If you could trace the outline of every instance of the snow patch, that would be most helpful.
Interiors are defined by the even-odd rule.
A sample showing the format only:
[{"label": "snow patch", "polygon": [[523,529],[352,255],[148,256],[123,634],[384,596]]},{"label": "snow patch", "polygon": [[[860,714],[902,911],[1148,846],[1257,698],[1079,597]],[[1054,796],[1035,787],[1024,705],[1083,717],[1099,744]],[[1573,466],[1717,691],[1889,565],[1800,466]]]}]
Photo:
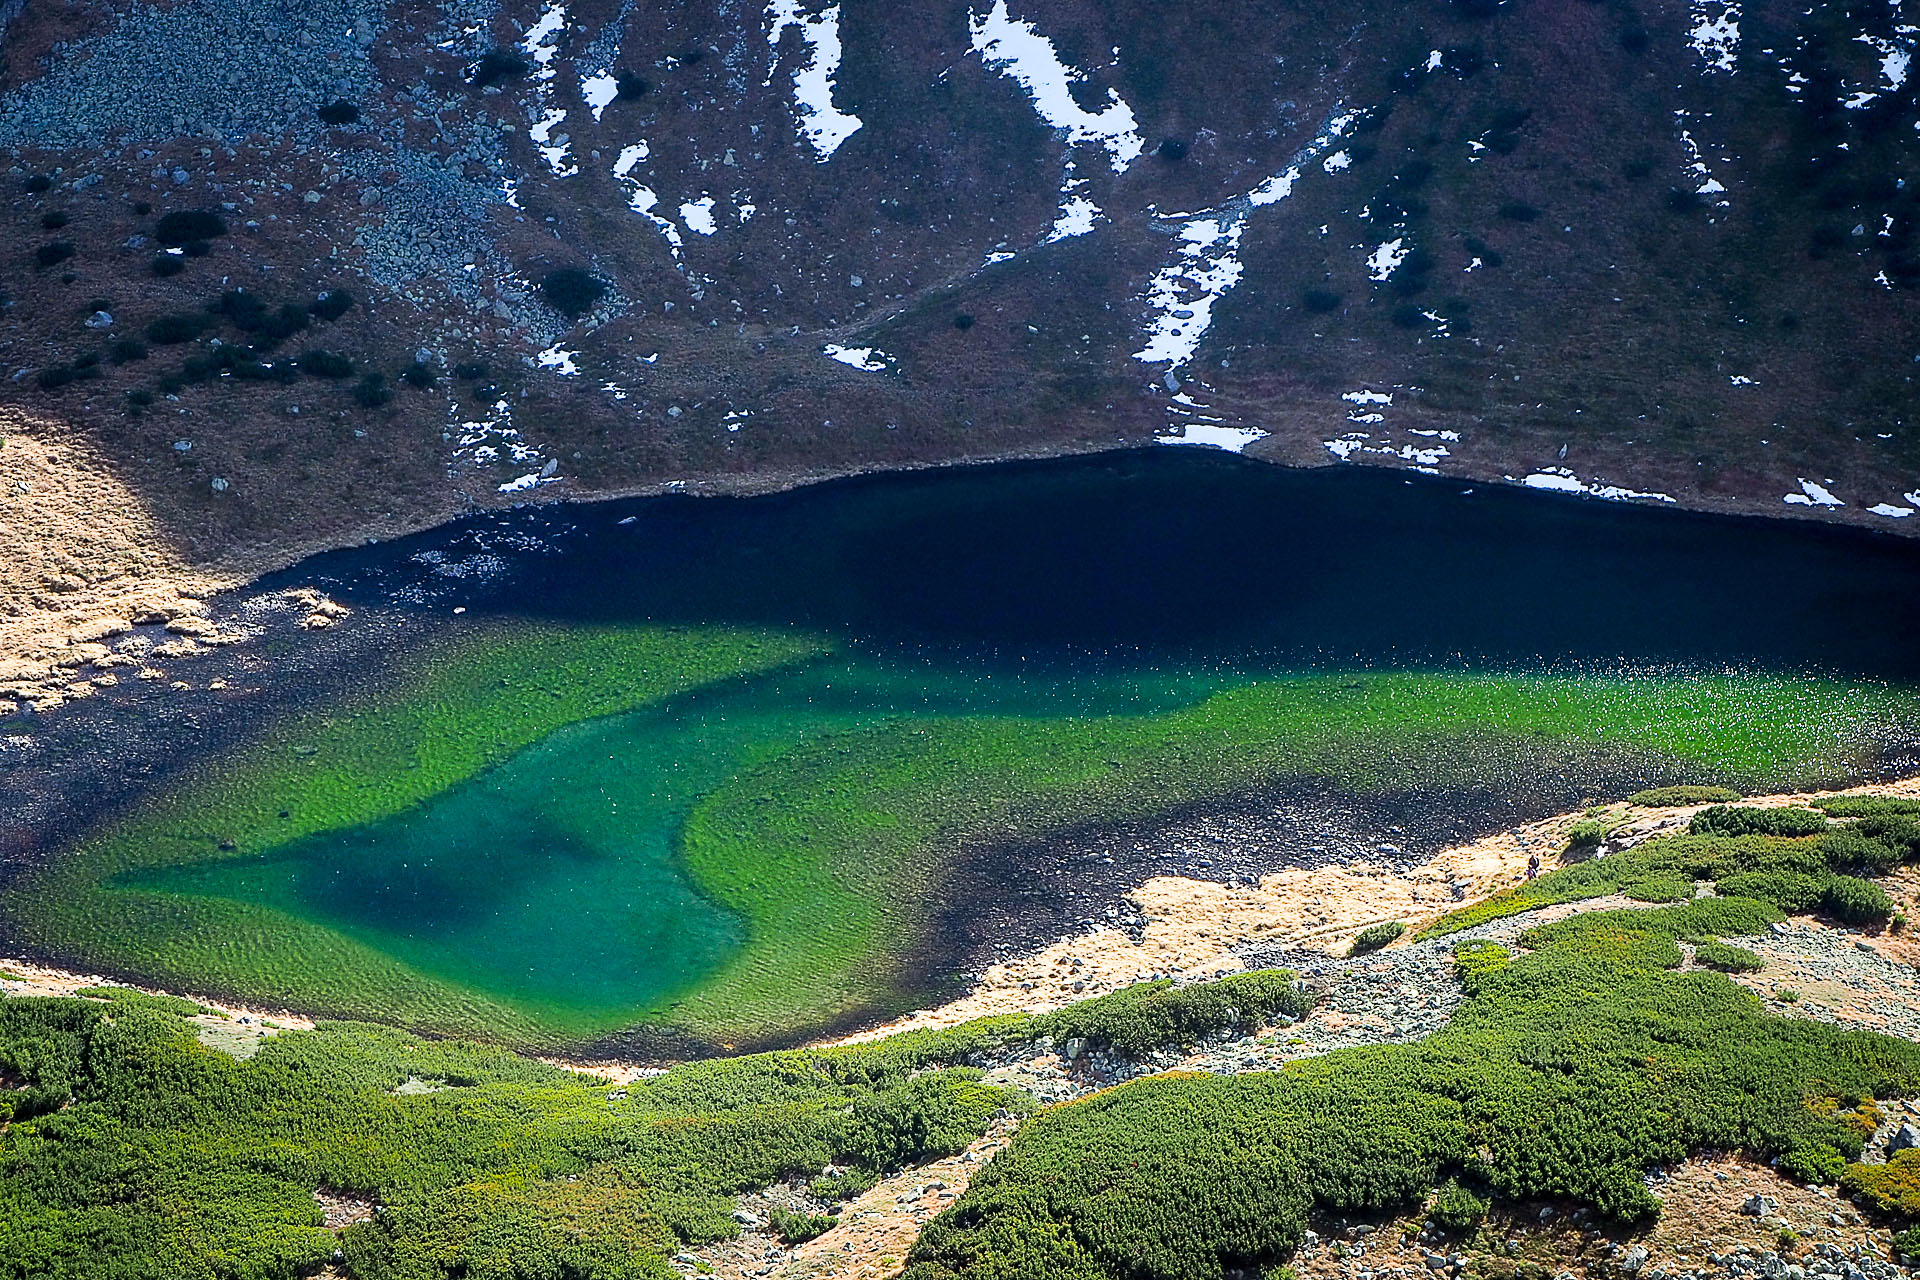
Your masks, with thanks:
[{"label": "snow patch", "polygon": [[1268,432],[1255,428],[1243,428],[1201,423],[1190,423],[1174,428],[1179,434],[1161,434],[1154,437],[1157,444],[1213,447],[1236,453],[1243,452],[1249,445],[1268,436]]},{"label": "snow patch", "polygon": [[1916,513],[1913,507],[1901,506],[1883,502],[1866,509],[1871,513],[1894,519],[1909,517]]},{"label": "snow patch", "polygon": [[1378,283],[1386,281],[1411,252],[1412,248],[1402,236],[1378,245],[1366,261],[1370,278]]},{"label": "snow patch", "polygon": [[835,344],[826,344],[822,351],[828,358],[862,371],[871,372],[887,372],[895,362],[892,357],[873,348],[863,347],[846,347]]},{"label": "snow patch", "polygon": [[1827,488],[1804,478],[1797,479],[1803,493],[1786,495],[1783,500],[1787,504],[1832,508],[1847,505]]},{"label": "snow patch", "polygon": [[561,376],[577,376],[579,372],[576,362],[578,353],[565,350],[556,345],[540,352],[535,359],[539,367],[551,370]]},{"label": "snow patch", "polygon": [[864,124],[858,117],[837,108],[833,102],[834,83],[843,55],[840,27],[841,8],[836,2],[814,16],[803,15],[799,0],[772,0],[766,11],[770,21],[768,42],[777,52],[764,83],[770,85],[778,68],[777,49],[788,27],[796,29],[810,50],[808,61],[793,72],[794,102],[800,133],[814,149],[817,162],[824,163]]},{"label": "snow patch", "polygon": [[678,208],[682,220],[689,230],[704,236],[711,236],[717,233],[717,225],[713,215],[716,202],[713,196],[705,196],[698,200],[684,203]]},{"label": "snow patch", "polygon": [[566,5],[557,0],[549,4],[523,38],[520,47],[535,66],[531,76],[536,85],[533,124],[528,134],[555,177],[563,178],[576,175],[579,171],[570,154],[570,141],[565,133],[554,133],[567,118],[567,109],[554,104],[553,84],[557,71],[553,64],[559,52],[559,39],[567,29]]},{"label": "snow patch", "polygon": [[1211,323],[1214,305],[1242,280],[1244,269],[1236,254],[1251,211],[1288,198],[1305,165],[1322,157],[1357,121],[1360,113],[1337,110],[1285,171],[1263,182],[1244,197],[1230,202],[1217,211],[1172,216],[1187,219],[1177,230],[1173,260],[1150,281],[1143,299],[1146,313],[1146,344],[1133,355],[1140,362],[1179,368],[1190,362]]},{"label": "snow patch", "polygon": [[993,9],[984,16],[969,12],[971,46],[986,66],[1017,81],[1033,101],[1036,111],[1050,127],[1064,132],[1069,147],[1091,142],[1105,148],[1115,172],[1122,172],[1146,150],[1132,109],[1115,90],[1109,88],[1107,104],[1098,112],[1087,112],[1074,98],[1070,88],[1085,75],[1063,63],[1051,41],[1040,34],[1032,23],[1012,19],[1005,0],[996,0]]},{"label": "snow patch", "polygon": [[651,188],[633,174],[639,164],[650,156],[650,145],[643,140],[623,148],[612,169],[612,175],[627,187],[629,208],[650,220],[668,242],[673,257],[678,261],[684,242],[678,227],[671,221],[653,212],[659,206],[659,197]]},{"label": "snow patch", "polygon": [[604,110],[617,98],[618,88],[616,78],[608,72],[603,71],[582,80],[581,89],[583,100],[587,103],[596,122],[601,121]]},{"label": "snow patch", "polygon": [[1638,491],[1619,486],[1583,482],[1569,469],[1556,467],[1534,472],[1519,481],[1527,488],[1577,494],[1615,501],[1638,500],[1653,500],[1672,503],[1676,500],[1668,495],[1656,492]]},{"label": "snow patch", "polygon": [[1732,74],[1736,71],[1740,39],[1741,5],[1736,2],[1729,3],[1722,0],[1694,0],[1691,9],[1692,26],[1688,34],[1689,44],[1702,61],[1707,72]]}]

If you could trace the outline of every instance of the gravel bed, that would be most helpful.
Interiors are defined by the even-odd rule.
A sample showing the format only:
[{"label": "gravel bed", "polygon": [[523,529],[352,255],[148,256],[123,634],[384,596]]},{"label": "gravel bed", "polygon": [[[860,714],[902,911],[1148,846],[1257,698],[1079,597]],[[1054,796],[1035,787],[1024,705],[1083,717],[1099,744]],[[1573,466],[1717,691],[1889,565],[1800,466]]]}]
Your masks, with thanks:
[{"label": "gravel bed", "polygon": [[137,3],[107,32],[56,51],[53,67],[0,101],[0,147],[93,148],[107,144],[168,139],[190,133],[234,137],[251,132],[279,134],[302,125],[317,129],[313,111],[328,100],[364,98],[377,82],[369,52],[379,33],[384,6],[372,0],[184,0],[167,8]]}]

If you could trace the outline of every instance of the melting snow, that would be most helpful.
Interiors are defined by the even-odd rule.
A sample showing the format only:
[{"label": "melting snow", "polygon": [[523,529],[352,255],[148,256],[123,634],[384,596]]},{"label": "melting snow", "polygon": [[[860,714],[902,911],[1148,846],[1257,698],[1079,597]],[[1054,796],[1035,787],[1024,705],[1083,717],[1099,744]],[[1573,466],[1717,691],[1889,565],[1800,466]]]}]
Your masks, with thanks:
[{"label": "melting snow", "polygon": [[1123,172],[1145,149],[1132,109],[1115,90],[1109,89],[1107,103],[1098,113],[1085,111],[1072,96],[1071,86],[1085,77],[1062,62],[1052,42],[1028,22],[1013,20],[1008,11],[1006,0],[996,0],[992,10],[983,16],[969,12],[969,25],[973,51],[980,54],[984,64],[1014,79],[1027,92],[1040,116],[1051,127],[1065,132],[1069,146],[1094,142],[1105,148],[1115,172]]},{"label": "melting snow", "polygon": [[1732,386],[1751,386],[1758,384],[1750,377],[1742,375],[1730,375],[1730,382]]},{"label": "melting snow", "polygon": [[1341,394],[1340,398],[1344,401],[1358,405],[1392,405],[1393,397],[1392,393],[1384,393],[1367,390],[1359,390]]},{"label": "melting snow", "polygon": [[870,372],[885,372],[892,366],[893,358],[872,348],[845,347],[835,344],[828,344],[822,349],[829,358],[859,370]]},{"label": "melting snow", "polygon": [[699,200],[681,204],[679,211],[682,219],[688,229],[704,236],[711,236],[717,233],[717,225],[713,216],[713,212],[716,202],[712,196],[705,196]]},{"label": "melting snow", "polygon": [[539,353],[536,359],[540,367],[550,369],[562,376],[576,376],[579,372],[576,362],[577,353],[564,350],[556,345]]},{"label": "melting snow", "polygon": [[657,194],[633,175],[635,168],[650,155],[649,145],[642,141],[623,148],[612,169],[612,174],[629,188],[629,207],[652,222],[668,242],[673,256],[679,258],[683,243],[678,227],[669,220],[652,212],[660,204]]},{"label": "melting snow", "polygon": [[1352,163],[1352,158],[1346,150],[1340,150],[1327,157],[1323,164],[1324,170],[1330,174],[1342,171],[1350,167]]},{"label": "melting snow", "polygon": [[787,28],[796,28],[810,50],[808,61],[793,72],[795,109],[801,134],[815,149],[817,162],[825,163],[847,139],[864,126],[858,117],[838,109],[833,102],[834,80],[842,59],[839,3],[832,4],[815,16],[802,15],[799,0],[772,0],[766,11],[770,21],[768,41],[777,52],[764,83],[770,85],[778,66],[777,49]]},{"label": "melting snow", "polygon": [[583,99],[588,105],[596,122],[600,121],[605,108],[615,100],[618,90],[616,78],[608,72],[603,71],[582,80],[581,89]]},{"label": "melting snow", "polygon": [[1236,453],[1242,452],[1251,444],[1266,437],[1269,433],[1255,428],[1240,428],[1214,424],[1190,423],[1176,428],[1182,434],[1162,434],[1155,437],[1157,443],[1172,445],[1194,445],[1212,447]]},{"label": "melting snow", "polygon": [[1072,195],[1063,201],[1058,215],[1046,239],[1047,243],[1090,233],[1102,216],[1102,211],[1091,200],[1079,195]]},{"label": "melting snow", "polygon": [[1736,69],[1740,38],[1739,20],[1742,12],[1739,3],[1722,0],[1694,0],[1691,9],[1693,25],[1688,34],[1689,42],[1709,72],[1733,73]]},{"label": "melting snow", "polygon": [[1832,508],[1846,505],[1828,489],[1804,478],[1799,478],[1798,482],[1803,493],[1786,495],[1783,500],[1786,504]]},{"label": "melting snow", "polygon": [[1148,312],[1157,315],[1146,346],[1134,355],[1145,363],[1163,363],[1176,367],[1188,364],[1211,323],[1213,305],[1240,281],[1245,271],[1236,254],[1244,230],[1245,216],[1224,215],[1190,221],[1181,230],[1175,264],[1158,273],[1147,289]]},{"label": "melting snow", "polygon": [[[454,465],[492,466],[504,460],[518,465],[539,464],[543,461],[541,451],[527,444],[512,423],[511,403],[502,397],[492,405],[490,415],[484,419],[459,423],[452,461]],[[556,479],[557,464],[549,460],[542,469],[496,486],[499,492],[519,492]]]},{"label": "melting snow", "polygon": [[1905,518],[1914,515],[1914,507],[1900,506],[1883,502],[1866,509],[1871,513],[1890,518]]},{"label": "melting snow", "polygon": [[[1349,432],[1337,439],[1323,441],[1323,446],[1339,460],[1347,461],[1357,454],[1375,456],[1413,463],[1421,470],[1433,472],[1442,460],[1451,454],[1444,444],[1427,446],[1408,444],[1396,447],[1389,443],[1373,444],[1371,434],[1364,432]],[[1382,419],[1380,414],[1370,414],[1349,420],[1376,422]]]},{"label": "melting snow", "polygon": [[1211,323],[1213,306],[1241,280],[1245,270],[1236,255],[1247,219],[1253,210],[1287,199],[1301,174],[1301,167],[1320,157],[1356,122],[1359,113],[1336,112],[1313,140],[1301,150],[1290,167],[1216,212],[1190,216],[1180,230],[1172,262],[1157,273],[1146,289],[1147,342],[1133,357],[1142,362],[1182,367],[1191,360]]},{"label": "melting snow", "polygon": [[1637,491],[1618,486],[1583,483],[1567,468],[1548,468],[1528,475],[1520,482],[1530,488],[1560,492],[1575,493],[1611,500],[1649,499],[1672,503],[1674,499],[1662,493]]},{"label": "melting snow", "polygon": [[[1686,171],[1689,177],[1695,184],[1695,193],[1703,196],[1723,197],[1726,191],[1725,186],[1712,177],[1699,146],[1688,129],[1681,126],[1678,137],[1687,158]],[[1730,200],[1719,198],[1714,200],[1715,208],[1726,209],[1731,207]],[[1689,114],[1683,108],[1675,111],[1676,119],[1684,124]]]},{"label": "melting snow", "polygon": [[1376,281],[1386,281],[1411,252],[1411,248],[1402,237],[1380,244],[1366,260],[1370,278]]},{"label": "melting snow", "polygon": [[554,78],[557,74],[553,63],[559,51],[558,38],[567,28],[566,5],[555,0],[544,11],[522,40],[521,49],[534,63],[533,79],[536,83],[536,108],[540,114],[528,133],[556,177],[569,177],[578,173],[578,168],[569,156],[570,141],[564,133],[555,138],[554,132],[567,117],[566,109],[552,104]]},{"label": "melting snow", "polygon": [[1425,65],[1425,70],[1430,73],[1441,68],[1444,62],[1444,52],[1436,49],[1429,52]]}]

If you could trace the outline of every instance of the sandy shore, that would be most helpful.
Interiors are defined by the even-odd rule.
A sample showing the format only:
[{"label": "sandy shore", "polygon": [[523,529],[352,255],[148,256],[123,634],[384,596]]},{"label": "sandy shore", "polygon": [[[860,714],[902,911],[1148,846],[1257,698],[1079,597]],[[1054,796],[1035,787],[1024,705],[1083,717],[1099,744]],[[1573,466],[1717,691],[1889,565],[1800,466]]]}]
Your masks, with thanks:
[{"label": "sandy shore", "polygon": [[135,624],[161,624],[169,628],[169,643],[195,647],[218,640],[218,629],[206,620],[208,597],[249,577],[243,567],[231,571],[193,565],[171,544],[143,502],[82,439],[47,421],[0,410],[0,715],[26,703],[44,710],[90,694],[147,665],[109,643],[131,633]]}]

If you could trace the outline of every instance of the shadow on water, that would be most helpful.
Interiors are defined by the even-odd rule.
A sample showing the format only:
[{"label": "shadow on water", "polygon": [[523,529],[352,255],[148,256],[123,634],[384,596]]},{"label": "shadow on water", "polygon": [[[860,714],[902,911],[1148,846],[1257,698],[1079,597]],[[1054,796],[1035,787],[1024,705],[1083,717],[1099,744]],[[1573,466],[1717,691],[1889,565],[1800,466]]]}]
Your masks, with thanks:
[{"label": "shadow on water", "polygon": [[651,499],[484,515],[410,540],[319,556],[286,580],[320,581],[345,599],[568,619],[797,625],[874,641],[1002,650],[1126,651],[1188,660],[1263,654],[1395,664],[1463,660],[1525,666],[1587,660],[1806,668],[1898,679],[1920,675],[1920,644],[1902,619],[1920,603],[1920,542],[1800,521],[1742,519],[1353,468],[1289,471],[1206,450],[1163,450],[847,480],[767,497]]}]

